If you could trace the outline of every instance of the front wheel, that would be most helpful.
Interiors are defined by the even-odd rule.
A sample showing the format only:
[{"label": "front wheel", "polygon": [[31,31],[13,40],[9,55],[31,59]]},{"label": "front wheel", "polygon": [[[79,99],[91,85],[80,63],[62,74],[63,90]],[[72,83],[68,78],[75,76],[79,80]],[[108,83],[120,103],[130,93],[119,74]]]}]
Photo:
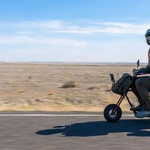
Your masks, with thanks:
[{"label": "front wheel", "polygon": [[116,122],[120,119],[122,115],[122,111],[120,107],[115,104],[111,104],[107,106],[104,111],[104,115],[105,119],[109,122]]}]

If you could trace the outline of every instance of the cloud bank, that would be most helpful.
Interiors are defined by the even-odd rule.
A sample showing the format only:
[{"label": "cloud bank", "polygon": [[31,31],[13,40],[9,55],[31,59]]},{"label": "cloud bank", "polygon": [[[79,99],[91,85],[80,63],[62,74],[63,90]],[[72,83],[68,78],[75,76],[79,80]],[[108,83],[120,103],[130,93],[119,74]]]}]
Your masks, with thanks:
[{"label": "cloud bank", "polygon": [[143,62],[147,61],[146,54],[147,56],[147,49],[148,49],[143,36],[146,30],[150,28],[149,23],[143,24],[134,23],[118,22],[113,22],[87,21],[73,21],[51,20],[49,21],[33,21],[9,22],[1,22],[0,25],[0,48],[1,54],[0,61],[57,61],[92,62],[112,62],[125,62],[129,61],[132,62],[140,58]]}]

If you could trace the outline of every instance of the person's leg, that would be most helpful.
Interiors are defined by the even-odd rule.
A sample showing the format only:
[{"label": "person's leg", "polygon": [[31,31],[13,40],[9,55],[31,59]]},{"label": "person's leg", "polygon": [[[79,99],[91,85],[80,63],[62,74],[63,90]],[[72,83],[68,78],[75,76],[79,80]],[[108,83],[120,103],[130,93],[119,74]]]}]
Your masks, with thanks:
[{"label": "person's leg", "polygon": [[149,93],[148,93],[150,90],[150,78],[146,77],[144,78],[138,78],[135,82],[135,86],[139,95],[141,98],[138,100],[140,100],[140,104],[142,104],[144,109],[147,111],[150,111],[150,106]]},{"label": "person's leg", "polygon": [[140,105],[143,106],[143,101],[138,92],[135,85],[135,82],[133,82],[131,86],[132,91],[135,95],[137,98]]}]

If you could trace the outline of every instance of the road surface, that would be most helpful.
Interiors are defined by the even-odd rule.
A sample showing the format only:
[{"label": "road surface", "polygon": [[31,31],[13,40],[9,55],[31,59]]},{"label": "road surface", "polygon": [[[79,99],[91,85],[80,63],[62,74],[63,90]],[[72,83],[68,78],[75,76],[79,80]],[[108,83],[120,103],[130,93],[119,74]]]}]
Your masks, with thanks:
[{"label": "road surface", "polygon": [[118,123],[109,123],[104,119],[102,114],[94,113],[90,114],[90,113],[85,114],[83,113],[45,113],[34,113],[30,112],[26,113],[4,113],[0,113],[0,150],[110,150],[108,149],[115,150],[150,150],[150,118],[140,119],[135,118],[132,114],[124,114]]}]

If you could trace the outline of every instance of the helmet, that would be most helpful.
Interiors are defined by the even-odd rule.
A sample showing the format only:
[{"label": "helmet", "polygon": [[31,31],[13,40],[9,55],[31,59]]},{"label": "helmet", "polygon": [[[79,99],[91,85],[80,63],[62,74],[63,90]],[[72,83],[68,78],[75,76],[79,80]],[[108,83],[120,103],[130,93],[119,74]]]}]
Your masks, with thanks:
[{"label": "helmet", "polygon": [[[147,38],[149,35],[150,37],[150,29],[148,29],[145,34],[145,38]],[[146,40],[147,44],[150,45],[150,44],[147,39]]]},{"label": "helmet", "polygon": [[150,36],[150,29],[148,29],[145,34],[145,38],[148,38],[146,37]]}]

